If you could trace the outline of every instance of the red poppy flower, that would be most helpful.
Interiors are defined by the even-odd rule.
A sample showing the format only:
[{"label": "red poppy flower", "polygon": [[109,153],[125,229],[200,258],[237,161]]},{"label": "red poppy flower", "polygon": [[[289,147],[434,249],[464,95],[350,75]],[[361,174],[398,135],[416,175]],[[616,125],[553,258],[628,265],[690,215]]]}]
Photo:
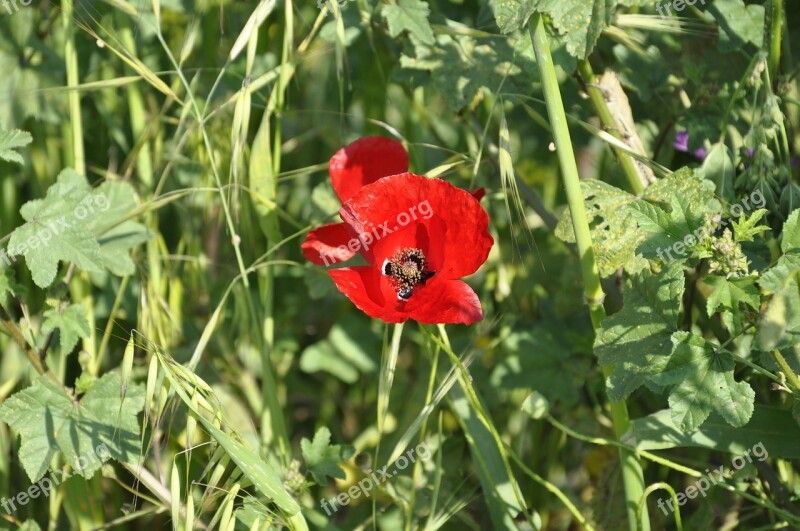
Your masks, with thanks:
[{"label": "red poppy flower", "polygon": [[[364,186],[384,177],[408,171],[408,155],[401,143],[388,137],[372,136],[359,139],[338,151],[329,161],[329,172],[334,190],[342,202],[346,201]],[[348,249],[347,245],[351,237],[343,223],[331,223],[309,232],[301,248],[306,259],[318,265],[326,265],[347,261],[357,253]]]},{"label": "red poppy flower", "polygon": [[370,265],[328,270],[339,290],[359,308],[372,317],[395,323],[411,319],[430,324],[447,323],[469,324],[481,320],[483,316],[478,296],[459,278],[473,274],[484,263],[494,242],[488,231],[488,216],[473,194],[455,187],[442,180],[405,173],[384,178],[363,187],[343,205],[340,213],[361,254]]}]

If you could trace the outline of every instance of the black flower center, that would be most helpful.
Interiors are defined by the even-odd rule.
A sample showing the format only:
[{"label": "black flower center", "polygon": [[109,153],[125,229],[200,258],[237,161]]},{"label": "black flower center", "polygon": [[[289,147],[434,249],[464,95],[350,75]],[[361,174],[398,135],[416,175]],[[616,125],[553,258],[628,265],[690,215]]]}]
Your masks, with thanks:
[{"label": "black flower center", "polygon": [[406,248],[397,252],[393,258],[385,260],[381,270],[383,274],[389,276],[397,292],[398,300],[407,301],[413,294],[415,287],[419,285],[425,285],[428,279],[434,275],[434,272],[426,269],[426,259],[424,254],[419,248]]}]

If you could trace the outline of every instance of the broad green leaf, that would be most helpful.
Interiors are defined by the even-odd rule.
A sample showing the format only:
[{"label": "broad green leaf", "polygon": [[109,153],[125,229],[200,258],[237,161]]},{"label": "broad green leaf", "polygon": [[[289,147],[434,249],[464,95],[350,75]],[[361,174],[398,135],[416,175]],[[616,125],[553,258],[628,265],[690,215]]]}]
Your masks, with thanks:
[{"label": "broad green leaf", "polygon": [[741,303],[757,312],[760,308],[761,295],[755,283],[755,277],[734,278],[728,279],[721,276],[710,276],[704,279],[705,283],[714,288],[707,302],[707,312],[710,317],[716,312],[722,310],[722,318],[729,331],[733,334],[737,334],[742,331],[745,320],[742,314]]},{"label": "broad green leaf", "polygon": [[743,427],[733,427],[719,416],[713,413],[699,429],[687,432],[680,430],[673,418],[671,410],[665,410],[631,421],[630,429],[623,437],[623,441],[634,445],[641,450],[658,450],[687,447],[698,447],[740,455],[762,442],[771,457],[779,457],[789,459],[800,459],[800,447],[797,443],[800,438],[800,427],[792,420],[792,414],[789,410],[763,405],[756,405],[751,420]]},{"label": "broad green leaf", "polygon": [[538,0],[534,6],[536,10],[548,14],[554,27],[563,38],[570,54],[581,59],[587,58],[593,49],[601,33],[610,23],[614,10],[619,2],[615,0]]},{"label": "broad green leaf", "polygon": [[327,427],[322,427],[315,434],[313,442],[304,437],[301,441],[301,448],[304,461],[318,484],[324,486],[327,482],[327,476],[341,479],[345,479],[346,475],[340,465],[350,459],[355,454],[354,447],[347,445],[330,445],[331,432]]},{"label": "broad green leaf", "polygon": [[[644,239],[643,233],[631,230],[635,224],[628,206],[638,200],[635,196],[601,181],[592,179],[580,182],[586,205],[586,214],[591,228],[592,242],[600,275],[606,277],[612,276],[621,266],[632,273],[635,269],[636,246]],[[572,243],[576,240],[572,222],[569,212],[565,212],[556,228],[555,235],[564,241]]]},{"label": "broad green leaf", "polygon": [[[405,69],[430,71],[434,85],[441,92],[451,109],[459,111],[472,102],[483,89],[496,92],[509,80],[517,76],[523,79],[529,79],[526,73],[535,69],[529,56],[517,55],[508,38],[497,37],[477,39],[467,36],[440,35],[436,40],[436,46],[427,46],[413,37],[415,57],[405,54],[401,56],[400,63]],[[519,65],[526,65],[523,69]]]},{"label": "broad green leaf", "polygon": [[24,160],[20,154],[15,151],[15,149],[23,147],[31,143],[32,138],[29,132],[18,130],[0,130],[0,159],[10,162],[15,162],[20,164],[24,164]]},{"label": "broad green leaf", "polygon": [[625,284],[623,309],[603,320],[595,341],[595,352],[602,367],[613,367],[607,382],[608,393],[611,400],[622,400],[665,367],[672,349],[671,336],[677,330],[682,298],[684,291],[684,273],[679,263],[673,263],[658,274],[652,274],[647,269],[635,275]]},{"label": "broad green leaf", "polygon": [[673,419],[683,432],[697,429],[708,417],[713,410],[733,426],[744,426],[752,417],[755,393],[748,383],[734,381],[734,360],[728,352],[717,352],[714,347],[703,338],[687,332],[675,332],[672,337],[674,348],[668,363],[661,373],[653,377],[653,381],[660,385],[674,385],[669,396],[669,403]]},{"label": "broad green leaf", "polygon": [[754,4],[746,6],[743,0],[716,0],[713,2],[709,2],[706,11],[718,24],[719,37],[717,47],[721,51],[733,51],[742,49],[748,43],[752,43],[757,48],[762,47],[765,10],[763,5]]},{"label": "broad green leaf", "polygon": [[681,189],[672,190],[669,196],[670,211],[666,211],[659,206],[646,200],[639,201],[630,205],[631,211],[641,230],[646,233],[646,237],[637,250],[647,258],[668,261],[676,260],[683,261],[689,257],[689,249],[697,243],[707,230],[707,214],[719,209],[719,203],[714,197],[714,184],[704,179],[691,178],[682,184]]},{"label": "broad green leaf", "polygon": [[11,256],[24,255],[34,281],[42,289],[52,284],[60,261],[72,262],[79,268],[85,271],[98,273],[107,269],[118,275],[133,273],[134,265],[127,253],[129,249],[147,239],[147,231],[141,224],[125,220],[136,207],[132,187],[126,183],[106,183],[94,191],[90,188],[86,178],[68,168],[60,173],[56,183],[49,188],[44,199],[33,200],[24,204],[19,212],[27,222],[13,231],[9,244],[8,251]]},{"label": "broad green leaf", "polygon": [[49,334],[58,328],[60,335],[60,343],[62,354],[70,353],[80,338],[91,336],[91,329],[88,321],[86,317],[86,310],[81,304],[76,305],[70,305],[63,309],[53,309],[47,310],[44,314],[44,319],[41,329],[44,334]]},{"label": "broad green leaf", "polygon": [[781,249],[784,253],[788,253],[792,251],[796,251],[800,253],[800,209],[796,209],[791,214],[785,223],[782,230]]},{"label": "broad green leaf", "polygon": [[540,325],[527,330],[513,333],[503,342],[503,346],[510,354],[497,365],[491,376],[490,382],[497,388],[512,389],[530,389],[539,392],[554,402],[561,402],[568,405],[574,404],[579,399],[578,392],[583,384],[586,367],[581,363],[581,359],[576,358],[574,347],[562,338],[558,338],[546,327]]},{"label": "broad green leaf", "polygon": [[730,150],[726,144],[722,143],[717,143],[712,146],[705,159],[701,167],[700,171],[704,177],[715,184],[716,188],[716,195],[728,201],[734,200],[734,190],[735,168]]},{"label": "broad green leaf", "polygon": [[428,19],[430,12],[428,3],[421,0],[398,0],[396,4],[386,4],[381,13],[387,21],[389,30],[389,34],[393,37],[399,36],[403,31],[407,31],[422,43],[429,46],[434,44],[434,35]]},{"label": "broad green leaf", "polygon": [[140,446],[138,414],[144,406],[144,389],[139,385],[130,387],[123,402],[119,397],[120,378],[118,372],[111,372],[98,379],[80,401],[75,401],[61,386],[42,376],[31,386],[9,397],[0,407],[0,418],[19,434],[22,439],[19,457],[32,483],[38,481],[47,471],[51,458],[60,450],[68,461],[84,477],[89,478],[101,467],[104,452],[122,462],[132,462],[139,456]]},{"label": "broad green leaf", "polygon": [[758,310],[760,305],[760,294],[758,289],[755,285],[755,278],[751,277],[727,279],[719,276],[710,276],[704,279],[704,282],[714,288],[714,292],[709,297],[707,303],[707,309],[709,316],[713,315],[720,307],[727,310],[737,310],[740,303],[744,304],[753,309]]},{"label": "broad green leaf", "polygon": [[490,4],[493,10],[497,24],[502,33],[507,34],[522,28],[535,11],[536,0],[490,0]]}]

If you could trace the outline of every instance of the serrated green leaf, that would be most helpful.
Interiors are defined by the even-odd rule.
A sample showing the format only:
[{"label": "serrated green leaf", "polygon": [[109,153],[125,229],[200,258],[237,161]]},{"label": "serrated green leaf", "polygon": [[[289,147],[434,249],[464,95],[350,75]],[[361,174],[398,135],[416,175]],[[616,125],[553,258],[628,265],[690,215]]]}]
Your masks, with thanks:
[{"label": "serrated green leaf", "polygon": [[655,275],[645,270],[629,279],[624,294],[624,304],[621,311],[603,320],[595,341],[595,352],[602,367],[614,367],[607,382],[609,397],[613,400],[624,399],[654,375],[658,374],[666,365],[672,350],[671,335],[677,330],[685,279],[682,268],[679,263],[674,263]]},{"label": "serrated green leaf", "polygon": [[389,33],[392,37],[396,37],[404,31],[407,31],[422,43],[429,46],[434,45],[434,35],[428,19],[430,12],[428,3],[421,0],[398,0],[397,4],[391,4],[385,5],[382,11],[383,17],[387,20]]},{"label": "serrated green leaf", "polygon": [[355,454],[354,447],[347,445],[330,445],[331,431],[326,427],[322,427],[315,434],[313,442],[304,437],[301,441],[301,448],[304,461],[318,484],[325,485],[327,481],[327,476],[343,479],[347,476],[340,465],[350,459]]},{"label": "serrated green leaf", "polygon": [[781,249],[784,253],[788,253],[792,251],[796,251],[800,252],[800,209],[797,209],[792,212],[787,220],[784,224],[782,231]]},{"label": "serrated green leaf", "polygon": [[[677,178],[670,180],[680,187],[667,192],[662,185],[664,181],[659,181],[650,188],[656,187],[644,200],[631,204],[629,208],[640,229],[647,235],[636,250],[649,259],[658,259],[664,261],[685,261],[690,255],[688,249],[697,243],[706,230],[707,214],[718,211],[721,205],[714,197],[714,184],[704,179],[692,177],[686,179]],[[660,202],[666,198],[671,208],[668,212],[650,201],[655,200]]]},{"label": "serrated green leaf", "polygon": [[733,220],[734,235],[737,242],[748,241],[753,241],[756,236],[771,229],[765,225],[758,225],[759,221],[768,213],[768,209],[759,209],[749,215],[742,215],[739,220]]},{"label": "serrated green leaf", "polygon": [[[632,273],[636,248],[645,236],[641,233],[630,230],[634,223],[628,206],[637,200],[635,196],[601,181],[592,179],[580,181],[581,187],[585,200],[587,218],[591,228],[592,242],[600,275],[606,277],[613,275],[622,266]],[[565,212],[555,230],[556,236],[564,241],[574,243],[575,237],[572,223],[569,212]]]},{"label": "serrated green leaf", "polygon": [[755,4],[746,6],[743,0],[716,0],[707,6],[706,12],[718,22],[719,34],[717,48],[721,51],[731,51],[740,50],[746,43],[751,43],[758,48],[762,47],[765,10],[764,6]]},{"label": "serrated green leaf", "polygon": [[0,159],[10,162],[15,162],[19,164],[24,164],[24,160],[20,154],[15,151],[15,149],[23,147],[31,143],[32,138],[29,132],[18,130],[0,130]]},{"label": "serrated green leaf", "polygon": [[78,402],[73,400],[61,386],[42,376],[31,386],[9,397],[0,407],[0,418],[19,434],[22,439],[19,457],[31,482],[37,482],[47,471],[51,458],[60,450],[68,461],[83,477],[90,478],[100,467],[102,457],[97,450],[102,444],[110,456],[122,462],[131,462],[140,455],[139,424],[136,416],[144,406],[144,389],[139,385],[130,387],[127,395],[122,402],[119,396],[120,378],[118,372],[104,374]]},{"label": "serrated green leaf", "polygon": [[549,15],[555,28],[563,38],[570,54],[580,59],[585,59],[590,54],[603,30],[610,24],[612,15],[619,2],[615,0],[538,0],[534,6],[536,10]]},{"label": "serrated green leaf", "polygon": [[493,10],[497,24],[502,33],[507,34],[515,31],[523,27],[535,11],[534,5],[536,0],[490,0],[490,4]]},{"label": "serrated green leaf", "polygon": [[134,270],[134,265],[128,254],[129,249],[147,239],[147,230],[135,221],[124,221],[136,207],[133,189],[126,183],[106,183],[94,191],[89,186],[86,178],[69,169],[65,169],[59,175],[56,183],[49,188],[44,199],[33,200],[24,204],[19,211],[27,222],[13,231],[9,244],[8,251],[11,256],[24,255],[34,281],[42,289],[52,284],[60,261],[68,261],[85,271],[98,273],[107,269],[118,275],[131,274]]},{"label": "serrated green leaf", "polygon": [[49,334],[58,328],[60,335],[60,341],[61,351],[65,354],[71,352],[79,339],[91,335],[91,329],[88,321],[85,316],[86,312],[85,308],[81,304],[70,305],[63,309],[53,309],[47,310],[44,314],[44,319],[41,329],[44,334]]},{"label": "serrated green leaf", "polygon": [[755,392],[747,382],[735,382],[733,357],[727,352],[716,352],[714,347],[703,338],[683,331],[673,333],[672,340],[674,347],[668,363],[661,373],[653,377],[653,381],[660,385],[674,385],[668,398],[673,420],[684,431],[696,430],[714,410],[733,426],[738,427],[745,425],[753,414]]},{"label": "serrated green leaf", "polygon": [[758,310],[760,306],[760,294],[758,289],[755,284],[755,277],[750,277],[726,279],[725,277],[715,276],[710,276],[704,279],[704,282],[714,288],[714,292],[709,297],[707,303],[707,309],[709,316],[713,315],[720,307],[727,310],[738,310],[740,302],[754,309]]}]

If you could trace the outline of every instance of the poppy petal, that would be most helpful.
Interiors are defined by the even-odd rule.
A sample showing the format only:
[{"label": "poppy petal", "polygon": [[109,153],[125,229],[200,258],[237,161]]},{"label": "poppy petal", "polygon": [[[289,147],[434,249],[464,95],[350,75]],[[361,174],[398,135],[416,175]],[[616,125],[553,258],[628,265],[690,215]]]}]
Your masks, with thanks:
[{"label": "poppy petal", "polygon": [[329,160],[329,172],[334,189],[342,202],[346,201],[364,186],[384,177],[406,172],[408,168],[408,155],[402,144],[394,139],[379,136],[363,137],[341,149]]},{"label": "poppy petal", "polygon": [[[435,258],[437,275],[446,279],[456,279],[472,274],[484,263],[493,244],[493,240],[488,231],[488,215],[473,195],[440,179],[423,177],[409,173],[405,173],[381,179],[364,187],[343,205],[339,213],[353,234],[367,234],[375,227],[385,227],[379,234],[383,234],[388,227],[390,234],[401,226],[424,225],[426,230],[416,234],[425,234],[431,245],[438,246],[430,252],[439,256]],[[380,265],[381,257],[376,250],[388,248],[388,245],[376,245],[361,250],[362,255],[373,265]]]},{"label": "poppy petal", "polygon": [[301,245],[301,249],[305,258],[317,265],[330,265],[346,261],[353,257],[356,253],[347,248],[348,243],[352,237],[349,233],[347,227],[344,223],[334,223],[321,226],[307,233],[305,241]]},{"label": "poppy petal", "polygon": [[409,318],[425,324],[470,324],[483,320],[483,314],[478,296],[465,282],[458,280],[442,280],[438,282],[432,282],[425,286],[417,289],[406,305]]},{"label": "poppy petal", "polygon": [[474,197],[479,201],[486,195],[486,191],[484,187],[480,187],[470,191],[470,194]]},{"label": "poppy petal", "polygon": [[328,271],[339,290],[346,296],[361,310],[371,317],[381,319],[389,323],[399,323],[408,320],[408,314],[397,309],[396,295],[392,289],[388,290],[381,284],[387,284],[377,268],[369,266],[358,266],[334,269]]}]

